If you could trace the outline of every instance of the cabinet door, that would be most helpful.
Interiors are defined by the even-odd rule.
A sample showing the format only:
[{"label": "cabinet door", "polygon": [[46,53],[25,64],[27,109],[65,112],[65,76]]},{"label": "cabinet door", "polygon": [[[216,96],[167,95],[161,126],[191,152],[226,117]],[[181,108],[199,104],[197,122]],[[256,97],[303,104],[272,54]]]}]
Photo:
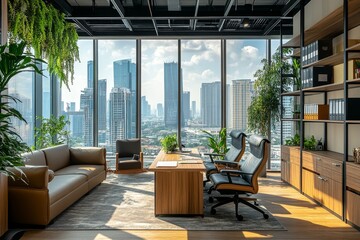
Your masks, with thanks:
[{"label": "cabinet door", "polygon": [[342,216],[342,207],[343,209],[342,200],[342,184],[339,182],[332,180],[332,185],[333,191],[332,195],[333,199],[333,206],[332,210],[337,214],[341,216]]},{"label": "cabinet door", "polygon": [[318,195],[320,196],[319,202],[326,207],[332,210],[333,210],[333,183],[332,179],[322,176],[320,176],[319,180],[321,185],[319,191],[322,193]]},{"label": "cabinet door", "polygon": [[290,162],[290,184],[295,187],[295,188],[300,189],[300,166],[297,164]]},{"label": "cabinet door", "polygon": [[303,178],[302,179],[303,192],[307,195],[312,198],[314,198],[315,194],[315,181],[316,175],[313,173],[305,169],[303,169],[302,174]]},{"label": "cabinet door", "polygon": [[360,226],[360,213],[359,209],[360,203],[360,195],[354,193],[350,191],[346,191],[347,193],[347,204],[346,219],[355,224],[358,226]]},{"label": "cabinet door", "polygon": [[290,178],[289,163],[288,161],[281,159],[281,179],[284,181],[289,183]]}]

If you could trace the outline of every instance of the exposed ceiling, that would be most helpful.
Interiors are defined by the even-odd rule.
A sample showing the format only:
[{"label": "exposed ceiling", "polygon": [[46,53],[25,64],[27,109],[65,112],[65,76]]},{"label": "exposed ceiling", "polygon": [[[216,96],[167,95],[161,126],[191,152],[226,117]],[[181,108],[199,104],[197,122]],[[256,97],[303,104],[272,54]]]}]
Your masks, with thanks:
[{"label": "exposed ceiling", "polygon": [[298,10],[300,0],[46,0],[65,13],[67,20],[75,23],[78,28],[78,32],[80,36],[126,36],[130,37],[143,36],[167,37],[176,36],[255,36],[279,35],[280,31],[280,22],[281,20],[283,35],[292,35],[292,17]]}]

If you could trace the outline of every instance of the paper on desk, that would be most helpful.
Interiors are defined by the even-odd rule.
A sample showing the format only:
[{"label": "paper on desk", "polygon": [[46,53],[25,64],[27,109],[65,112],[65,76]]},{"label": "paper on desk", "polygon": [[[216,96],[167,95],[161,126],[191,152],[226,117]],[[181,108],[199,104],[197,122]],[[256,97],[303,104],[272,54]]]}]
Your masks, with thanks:
[{"label": "paper on desk", "polygon": [[177,167],[177,161],[158,161],[156,167]]}]

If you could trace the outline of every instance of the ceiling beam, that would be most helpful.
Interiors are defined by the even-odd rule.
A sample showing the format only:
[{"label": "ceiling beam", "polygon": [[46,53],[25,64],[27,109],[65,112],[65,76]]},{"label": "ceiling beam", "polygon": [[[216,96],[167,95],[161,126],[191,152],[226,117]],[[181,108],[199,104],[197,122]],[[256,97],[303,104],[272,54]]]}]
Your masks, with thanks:
[{"label": "ceiling beam", "polygon": [[125,11],[123,6],[120,0],[110,0],[113,5],[115,9],[123,19],[122,20],[126,28],[127,28],[131,31],[133,31],[133,28],[132,28],[130,20],[126,19],[125,16]]},{"label": "ceiling beam", "polygon": [[[228,0],[225,8],[224,17],[228,16],[229,13],[233,4],[234,0]],[[219,32],[222,31],[225,21],[225,19],[221,19],[223,20],[220,20],[220,25],[218,30]]]},{"label": "ceiling beam", "polygon": [[[281,15],[285,17],[286,16],[299,4],[300,0],[291,0],[289,3],[284,6],[282,11]],[[267,26],[266,26],[264,31],[264,35],[267,35],[280,23],[281,19],[273,19],[273,20],[269,22]]]},{"label": "ceiling beam", "polygon": [[[153,25],[157,36],[159,36],[158,29],[156,24],[156,20],[153,18],[152,19]],[[151,17],[153,17],[152,11],[152,6],[150,2],[150,0],[147,1],[150,14]]]},{"label": "ceiling beam", "polygon": [[93,36],[94,35],[92,30],[87,24],[84,20],[80,20],[74,19],[73,21],[84,31],[90,36]]},{"label": "ceiling beam", "polygon": [[[199,6],[200,0],[196,0],[195,11],[194,17],[197,17],[198,13]],[[192,22],[191,30],[192,28],[195,32],[196,29],[196,26],[198,19],[193,19]]]}]

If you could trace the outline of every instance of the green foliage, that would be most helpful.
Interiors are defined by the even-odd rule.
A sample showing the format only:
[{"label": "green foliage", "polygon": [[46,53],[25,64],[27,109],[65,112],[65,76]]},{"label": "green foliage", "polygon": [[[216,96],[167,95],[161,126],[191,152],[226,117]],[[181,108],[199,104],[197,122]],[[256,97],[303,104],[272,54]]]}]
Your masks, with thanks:
[{"label": "green foliage", "polygon": [[300,136],[299,134],[295,134],[294,137],[285,140],[285,145],[290,146],[300,146]]},{"label": "green foliage", "polygon": [[318,142],[313,135],[309,138],[305,138],[304,141],[304,149],[307,150],[316,150],[316,146]]},{"label": "green foliage", "polygon": [[301,66],[300,64],[300,60],[297,58],[292,58],[292,69],[294,77],[294,84],[296,87],[297,88],[293,90],[299,90],[301,89],[301,85],[300,70]]},{"label": "green foliage", "polygon": [[[288,91],[288,86],[291,81],[291,78],[283,78],[283,84],[281,84],[281,68],[283,69],[283,73],[291,73],[291,64],[287,61],[281,60],[279,49],[272,57],[271,63],[269,63],[267,59],[263,59],[261,62],[263,66],[261,69],[257,70],[254,76],[256,78],[254,86],[254,96],[248,110],[248,129],[254,131],[267,137],[270,130],[271,125],[278,121],[280,117],[280,95],[281,89],[283,92]],[[286,52],[290,50],[286,50]]]},{"label": "green foliage", "polygon": [[26,122],[22,115],[19,111],[12,107],[12,105],[21,102],[18,98],[6,94],[7,86],[11,79],[18,74],[23,72],[34,71],[40,74],[42,74],[35,64],[35,61],[44,62],[40,59],[37,59],[29,53],[24,53],[26,44],[24,41],[19,43],[14,43],[7,45],[0,46],[0,147],[0,172],[13,178],[15,177],[13,172],[9,169],[14,168],[18,172],[23,173],[18,167],[23,165],[23,159],[21,155],[22,153],[30,150],[15,130],[12,124],[12,120],[17,119],[21,121]]},{"label": "green foliage", "polygon": [[69,88],[69,78],[73,84],[74,74],[74,62],[79,59],[79,52],[77,44],[78,37],[74,24],[65,21],[65,16],[51,5],[42,0],[12,0],[7,2],[9,3],[9,22],[10,42],[16,42],[20,40],[26,41],[28,48],[32,47],[35,53],[35,57],[47,59],[48,63],[49,72],[56,74],[61,81]]},{"label": "green foliage", "polygon": [[175,150],[178,145],[177,140],[177,135],[175,134],[171,134],[173,135],[168,135],[164,137],[160,140],[162,147],[162,149],[166,152],[170,152]]},{"label": "green foliage", "polygon": [[41,117],[37,117],[37,119],[41,121],[41,125],[39,128],[35,128],[36,145],[35,147],[36,149],[40,149],[52,146],[63,144],[67,142],[69,136],[69,132],[64,129],[67,124],[70,124],[69,120],[66,120],[65,116],[63,115],[58,118],[56,116],[52,115],[51,115],[50,119],[45,118]]},{"label": "green foliage", "polygon": [[207,131],[203,130],[200,130],[203,132],[207,134],[208,136],[208,145],[213,151],[213,153],[220,154],[226,154],[229,150],[226,146],[226,138],[227,132],[226,128],[222,128],[219,132],[218,135],[215,135]]}]

